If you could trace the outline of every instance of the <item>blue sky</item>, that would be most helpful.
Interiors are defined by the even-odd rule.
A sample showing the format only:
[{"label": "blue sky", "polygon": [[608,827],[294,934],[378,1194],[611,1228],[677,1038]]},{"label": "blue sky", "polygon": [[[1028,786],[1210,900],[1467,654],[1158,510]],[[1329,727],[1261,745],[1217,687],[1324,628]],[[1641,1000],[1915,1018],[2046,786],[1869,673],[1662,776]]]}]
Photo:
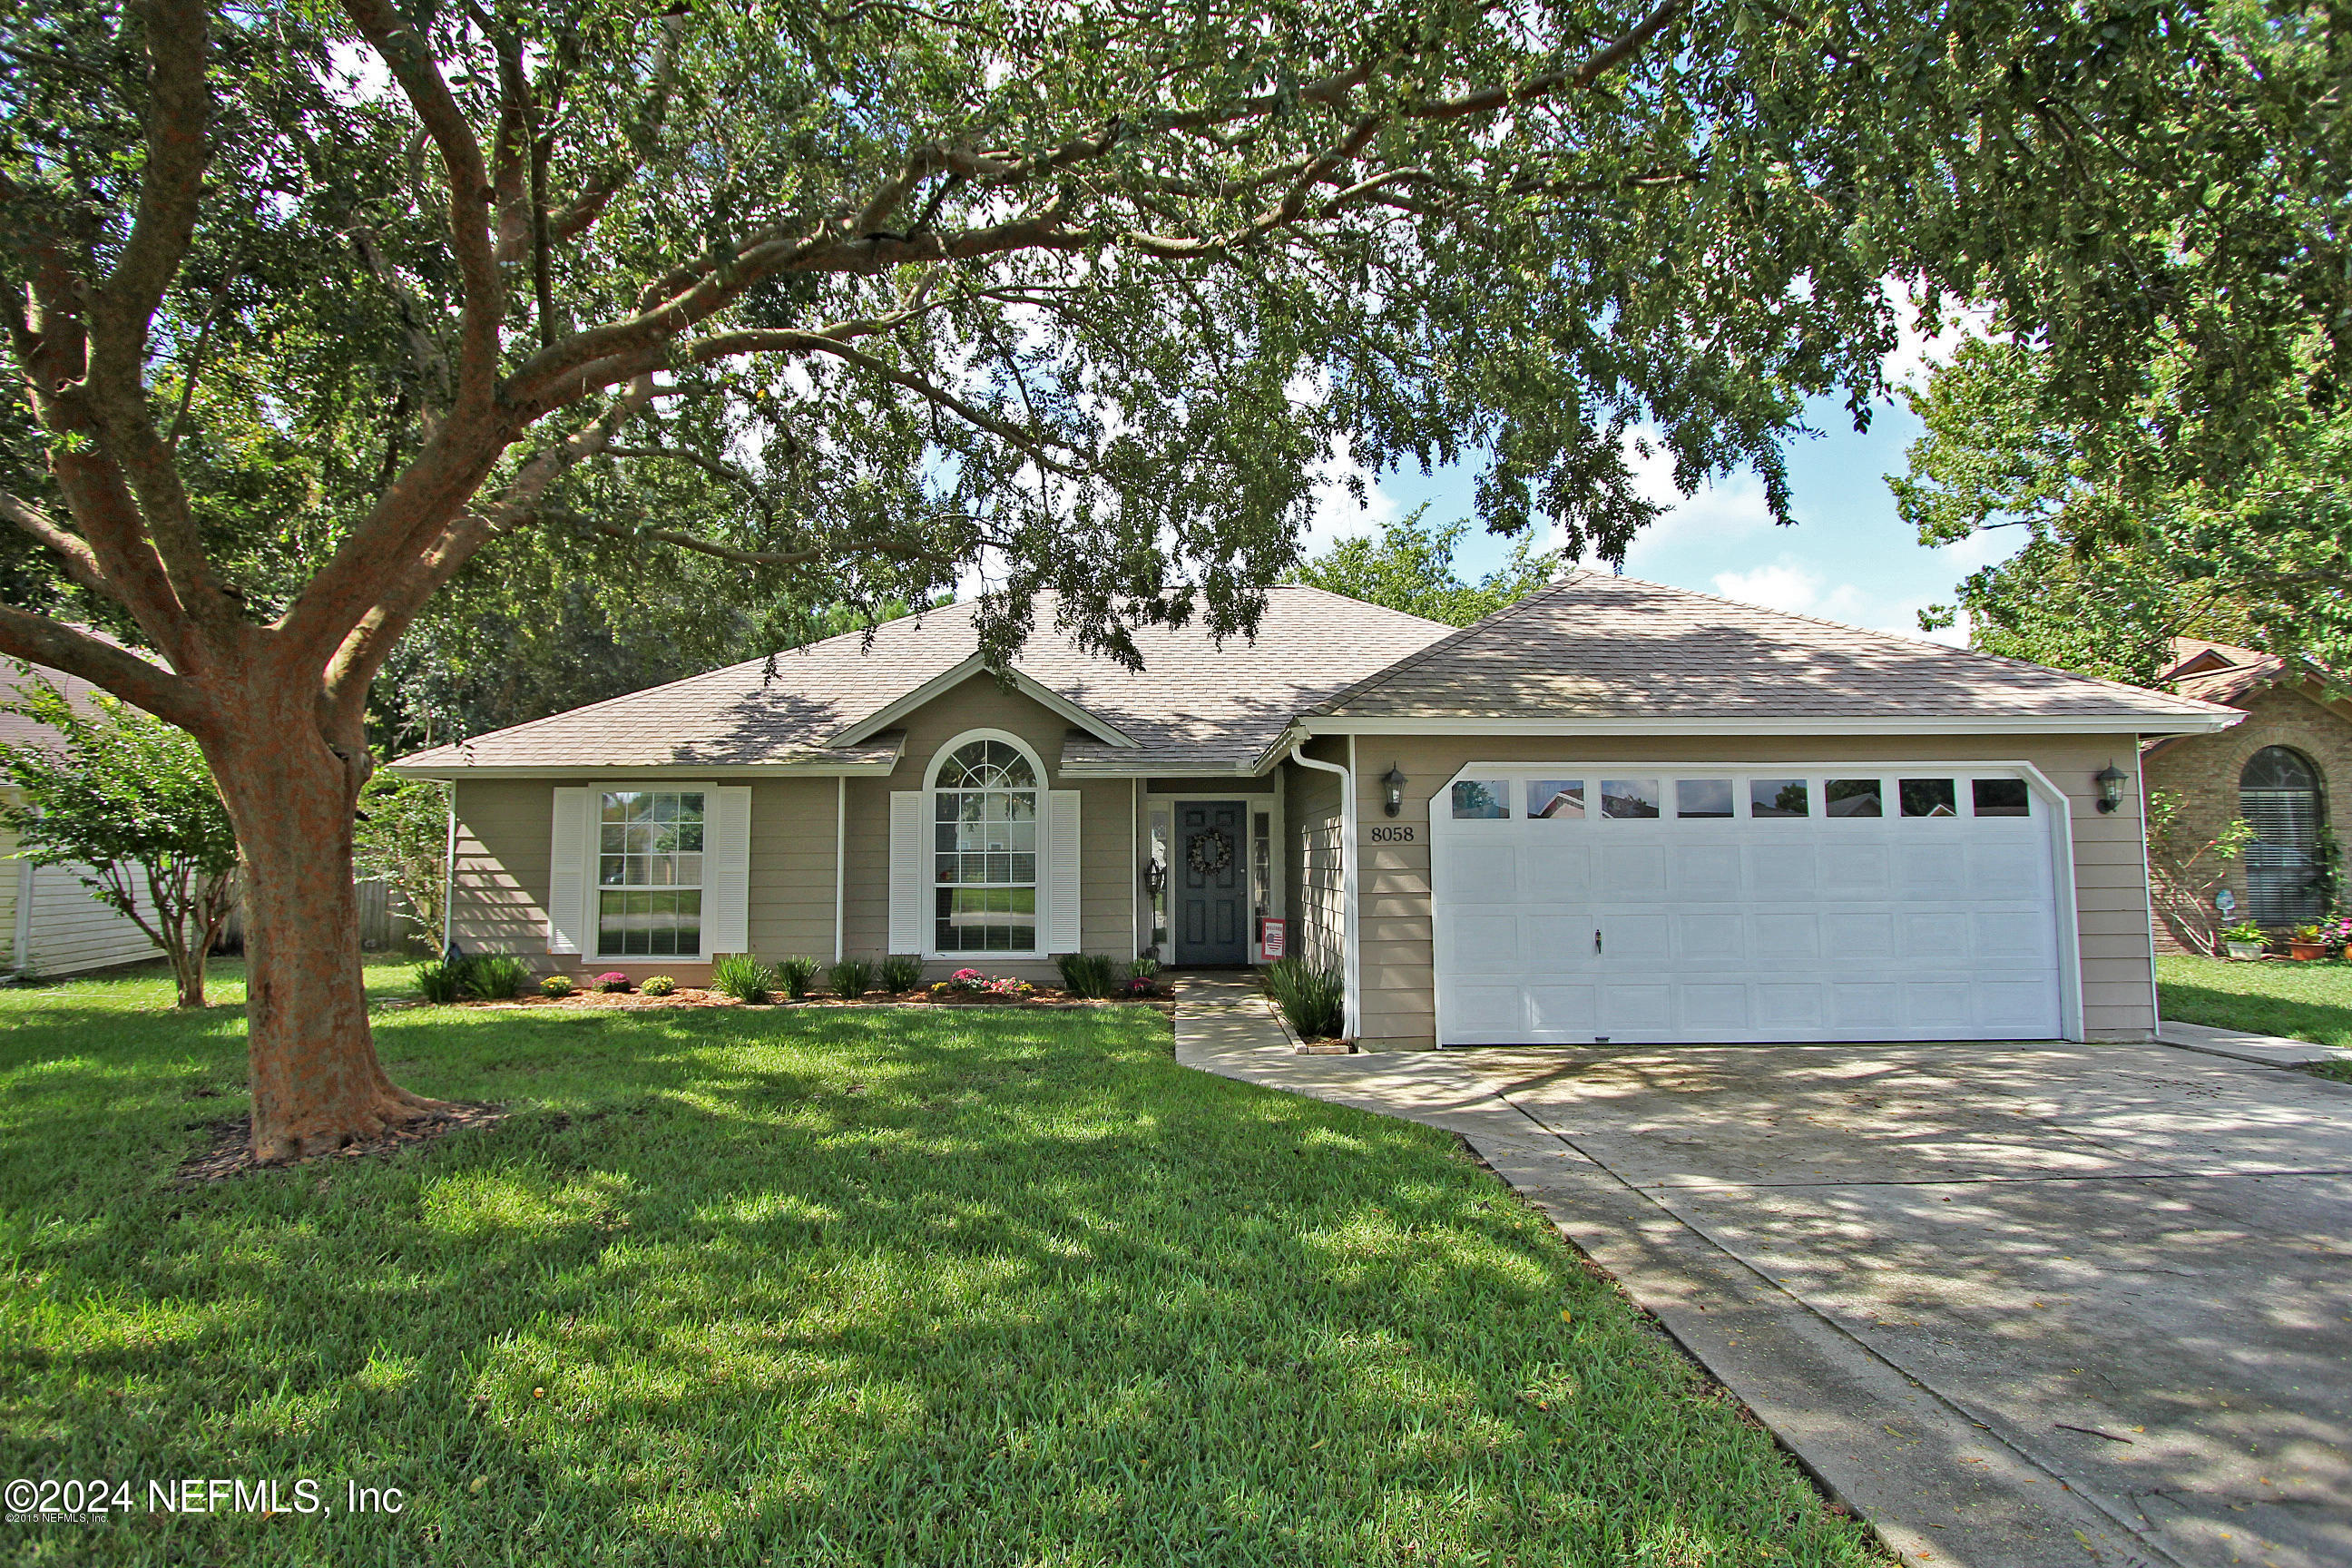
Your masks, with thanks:
[{"label": "blue sky", "polygon": [[[1629,575],[1918,637],[1916,613],[1929,604],[1950,602],[1955,584],[1969,573],[2006,555],[2017,541],[2004,532],[1930,550],[1898,520],[1885,476],[1904,472],[1906,447],[1922,433],[1919,422],[1899,400],[1879,405],[1867,433],[1855,433],[1840,399],[1823,399],[1809,411],[1808,422],[1822,434],[1793,443],[1788,460],[1797,523],[1783,529],[1769,522],[1759,481],[1746,473],[1681,498],[1662,461],[1644,469],[1647,494],[1675,509],[1635,541],[1624,565]],[[1472,517],[1473,465],[1433,473],[1392,473],[1377,481],[1370,510],[1360,510],[1339,484],[1327,486],[1307,542],[1310,552],[1337,538],[1376,531],[1379,521],[1427,501],[1432,523]],[[1465,578],[1484,574],[1508,555],[1510,545],[1473,527],[1457,563]],[[1897,382],[1923,374],[1921,345],[1907,342],[1887,370]],[[1936,635],[1939,640],[1965,642],[1964,625]]]}]

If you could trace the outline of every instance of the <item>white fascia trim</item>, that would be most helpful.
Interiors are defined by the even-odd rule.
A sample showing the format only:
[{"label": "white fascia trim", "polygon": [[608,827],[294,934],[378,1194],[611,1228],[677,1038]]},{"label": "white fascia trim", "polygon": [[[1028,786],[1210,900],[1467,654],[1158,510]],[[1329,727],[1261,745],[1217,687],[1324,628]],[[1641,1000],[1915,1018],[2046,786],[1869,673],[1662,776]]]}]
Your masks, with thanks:
[{"label": "white fascia trim", "polygon": [[1351,740],[1349,763],[1344,764],[1323,762],[1306,756],[1302,747],[1292,750],[1288,760],[1306,768],[1339,774],[1342,795],[1341,849],[1343,938],[1343,1035],[1351,1041],[1360,1038],[1360,956],[1358,943],[1357,868],[1358,864],[1354,749]]},{"label": "white fascia trim", "polygon": [[887,776],[897,769],[900,755],[895,751],[889,757],[852,763],[735,764],[729,765],[685,764],[671,766],[574,764],[565,765],[455,765],[417,767],[397,763],[383,765],[381,770],[401,776],[453,782],[490,778],[605,781],[619,779],[674,780],[748,779],[786,777]]},{"label": "white fascia trim", "polygon": [[1885,718],[1825,718],[1723,719],[1671,717],[1546,719],[1420,718],[1349,719],[1311,718],[1301,720],[1297,727],[1307,735],[1518,735],[1541,736],[1634,735],[1880,736],[1982,734],[2104,734],[2163,735],[2214,732],[2242,721],[2246,715],[2234,712],[2226,715],[2133,716]]},{"label": "white fascia trim", "polygon": [[[993,673],[977,653],[905,694],[884,708],[828,737],[828,744],[838,746],[853,745],[891,726],[894,722],[977,674]],[[1051,690],[1016,668],[1011,672],[1015,689],[1107,743],[1123,749],[1137,749],[1139,742],[1106,720]]]}]

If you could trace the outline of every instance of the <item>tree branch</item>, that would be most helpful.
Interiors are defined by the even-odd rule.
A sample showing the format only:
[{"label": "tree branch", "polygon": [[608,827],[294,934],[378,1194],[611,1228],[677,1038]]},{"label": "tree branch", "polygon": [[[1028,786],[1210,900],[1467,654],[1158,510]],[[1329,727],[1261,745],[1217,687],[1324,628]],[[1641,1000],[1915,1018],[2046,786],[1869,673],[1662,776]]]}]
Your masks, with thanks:
[{"label": "tree branch", "polygon": [[201,736],[206,711],[187,682],[167,669],[114,644],[61,622],[0,605],[0,653],[79,677],[150,712]]}]

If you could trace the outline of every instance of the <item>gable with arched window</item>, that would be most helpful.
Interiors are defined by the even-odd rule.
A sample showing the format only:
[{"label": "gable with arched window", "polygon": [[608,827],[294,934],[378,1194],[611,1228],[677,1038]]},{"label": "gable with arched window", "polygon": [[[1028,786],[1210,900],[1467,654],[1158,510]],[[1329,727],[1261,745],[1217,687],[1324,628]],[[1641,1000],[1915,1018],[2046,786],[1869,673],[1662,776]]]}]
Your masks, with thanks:
[{"label": "gable with arched window", "polygon": [[1048,790],[1043,762],[1026,742],[1008,731],[975,729],[951,738],[932,756],[922,790],[897,793],[892,801],[890,950],[942,958],[973,954],[1024,958],[1076,950],[1078,941],[1078,792]]},{"label": "gable with arched window", "polygon": [[2326,803],[2317,769],[2304,754],[2284,746],[2267,746],[2255,752],[2241,773],[2241,814],[2256,834],[2243,854],[2250,918],[2267,926],[2312,921],[2325,914],[2327,895],[2321,856],[2321,837],[2326,822]]},{"label": "gable with arched window", "polygon": [[1038,786],[1040,771],[1024,748],[1011,738],[979,737],[940,755],[932,769],[934,950],[944,954],[969,952],[1026,952],[1037,951]]}]

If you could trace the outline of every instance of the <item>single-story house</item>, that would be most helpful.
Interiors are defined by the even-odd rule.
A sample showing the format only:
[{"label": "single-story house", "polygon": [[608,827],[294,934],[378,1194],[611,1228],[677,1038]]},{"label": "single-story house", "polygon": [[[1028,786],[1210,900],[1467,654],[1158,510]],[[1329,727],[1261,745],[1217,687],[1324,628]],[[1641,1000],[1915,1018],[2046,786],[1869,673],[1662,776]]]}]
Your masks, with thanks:
[{"label": "single-story house", "polygon": [[1050,979],[1050,955],[1080,950],[1193,965],[1251,964],[1287,952],[1345,973],[1349,1032],[1368,1048],[1501,1043],[2053,1037],[2146,1039],[2156,1021],[2137,759],[2140,738],[2211,732],[2242,717],[2221,705],[1580,570],[1460,630],[1303,586],[1273,589],[1257,637],[1217,643],[1195,628],[1142,632],[1135,673],[1042,628],[1009,670],[983,668],[966,606],[950,606],[408,757],[396,771],[453,783],[451,937],[464,951],[510,951],[566,970],[703,977],[711,953],[919,955],[934,975],[965,965]]},{"label": "single-story house", "polygon": [[[95,897],[78,877],[83,868],[69,865],[39,866],[17,853],[17,835],[0,826],[0,941],[5,943],[5,971],[16,975],[64,976],[155,959],[162,952],[134,921]],[[15,700],[30,675],[47,679],[77,705],[90,703],[97,689],[84,679],[46,668],[0,660],[0,700]],[[0,742],[46,750],[58,742],[56,732],[20,713],[0,711]],[[0,773],[0,799],[20,805],[22,793]]]},{"label": "single-story house", "polygon": [[[2258,836],[2237,858],[2214,863],[2239,916],[2270,928],[2294,927],[2331,914],[2339,893],[2335,857],[2329,852],[2331,781],[2352,781],[2352,704],[2330,694],[2324,672],[2308,664],[2248,648],[2191,638],[2177,638],[2169,665],[2155,678],[2158,686],[2240,712],[2243,721],[2223,731],[2169,735],[2149,741],[2141,756],[2147,789],[2174,792],[2180,799],[2179,834],[2190,845],[2211,840],[2242,816]],[[2166,951],[2181,951],[2183,945],[2158,911],[2158,942]]]}]

